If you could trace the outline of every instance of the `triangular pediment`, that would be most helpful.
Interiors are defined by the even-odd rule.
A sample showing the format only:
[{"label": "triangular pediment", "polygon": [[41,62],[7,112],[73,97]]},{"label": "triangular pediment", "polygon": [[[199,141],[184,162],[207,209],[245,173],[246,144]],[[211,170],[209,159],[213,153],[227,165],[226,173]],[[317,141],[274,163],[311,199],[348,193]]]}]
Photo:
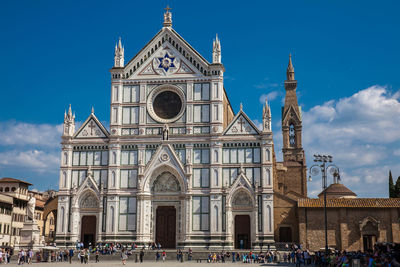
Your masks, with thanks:
[{"label": "triangular pediment", "polygon": [[93,113],[91,113],[91,114],[86,120],[75,134],[74,137],[76,139],[100,138],[107,138],[109,137],[109,133]]},{"label": "triangular pediment", "polygon": [[229,192],[234,193],[234,191],[235,191],[241,188],[244,188],[248,190],[253,193],[254,193],[254,191],[251,184],[249,180],[245,175],[244,172],[239,172],[239,173],[233,184],[231,186]]},{"label": "triangular pediment", "polygon": [[228,126],[224,132],[223,135],[256,135],[260,134],[259,130],[257,128],[254,123],[250,120],[243,110],[239,110],[241,111],[236,115],[232,121]]},{"label": "triangular pediment", "polygon": [[181,177],[185,177],[186,176],[183,164],[181,162],[177,156],[172,146],[168,144],[163,144],[158,147],[156,151],[153,155],[151,159],[146,166],[144,172],[144,176],[148,175],[150,173],[157,168],[162,165],[168,165],[174,168],[181,176]]},{"label": "triangular pediment", "polygon": [[[298,114],[297,110],[293,106],[289,106],[284,113],[283,115],[282,113],[282,120],[284,123],[282,124],[289,124],[290,119],[291,120],[297,123],[300,123],[301,121],[301,114]],[[300,108],[299,111],[300,113]]]},{"label": "triangular pediment", "polygon": [[[86,191],[89,191],[98,197],[99,195],[99,188],[93,178],[93,174],[89,174],[82,183],[77,189],[76,194],[78,196],[82,196],[84,195]],[[88,173],[91,173],[90,169],[89,171],[88,169]],[[78,199],[77,200],[78,202]]]},{"label": "triangular pediment", "polygon": [[205,59],[192,47],[175,31],[171,28],[165,27],[160,31],[154,37],[133,59],[128,62],[124,68],[124,73],[127,79],[136,79],[144,76],[165,77],[163,76],[174,77],[183,77],[186,75],[204,76],[209,70],[210,63]]}]

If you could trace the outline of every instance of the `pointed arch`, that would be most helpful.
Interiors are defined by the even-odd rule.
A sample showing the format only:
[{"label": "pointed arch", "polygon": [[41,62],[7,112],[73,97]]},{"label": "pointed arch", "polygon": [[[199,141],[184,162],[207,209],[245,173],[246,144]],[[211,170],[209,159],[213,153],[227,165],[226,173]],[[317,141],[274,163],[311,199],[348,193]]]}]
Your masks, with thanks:
[{"label": "pointed arch", "polygon": [[269,148],[266,148],[265,153],[266,162],[267,160],[268,162],[271,161],[271,153]]},{"label": "pointed arch", "polygon": [[215,222],[214,220],[215,226],[215,231],[219,231],[219,210],[217,205],[215,205],[214,208],[215,215],[214,218]]},{"label": "pointed arch", "polygon": [[143,191],[150,192],[153,185],[155,181],[162,173],[167,172],[171,173],[176,179],[178,182],[180,187],[180,191],[186,191],[187,187],[187,183],[186,181],[177,170],[176,168],[167,163],[166,163],[159,165],[155,170],[151,172],[144,178],[144,182],[141,184],[142,188]]},{"label": "pointed arch", "polygon": [[112,154],[112,162],[113,164],[117,164],[117,158],[116,151],[113,151]]},{"label": "pointed arch", "polygon": [[215,149],[214,152],[214,162],[218,162],[219,160],[219,156],[218,149]]},{"label": "pointed arch", "polygon": [[62,178],[62,185],[65,189],[67,186],[67,175],[66,171],[63,171]]},{"label": "pointed arch", "polygon": [[91,190],[93,189],[88,188],[81,193],[79,198],[76,200],[78,204],[81,209],[94,209],[99,208],[100,199],[99,198],[95,191]]},{"label": "pointed arch", "polygon": [[219,184],[218,170],[216,169],[214,169],[214,179],[215,183],[214,181],[215,186],[218,186]]},{"label": "pointed arch", "polygon": [[254,194],[244,186],[239,186],[241,187],[237,187],[234,191],[233,189],[228,196],[227,201],[228,205],[232,207],[254,207],[255,203]]},{"label": "pointed arch", "polygon": [[111,180],[111,187],[113,187],[113,189],[116,185],[116,176],[115,171],[112,171]]},{"label": "pointed arch", "polygon": [[110,223],[111,232],[114,232],[115,230],[115,211],[114,206],[111,206],[110,209],[111,222]]},{"label": "pointed arch", "polygon": [[65,152],[64,153],[63,161],[65,166],[69,165],[68,164],[68,154],[69,153]]},{"label": "pointed arch", "polygon": [[266,181],[268,185],[271,185],[271,173],[269,168],[266,168]]},{"label": "pointed arch", "polygon": [[61,225],[60,229],[61,227],[61,232],[64,232],[65,220],[64,221],[65,217],[65,210],[63,206],[62,206],[60,210],[60,220],[61,218],[60,223],[61,224],[60,227]]}]

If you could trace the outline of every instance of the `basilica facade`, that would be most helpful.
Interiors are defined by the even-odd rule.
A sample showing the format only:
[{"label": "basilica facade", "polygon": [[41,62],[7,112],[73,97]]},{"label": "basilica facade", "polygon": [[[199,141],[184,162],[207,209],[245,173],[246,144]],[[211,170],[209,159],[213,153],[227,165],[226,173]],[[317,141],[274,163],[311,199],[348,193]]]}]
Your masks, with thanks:
[{"label": "basilica facade", "polygon": [[[152,242],[160,243],[163,248],[203,248],[246,249],[267,247],[274,243],[274,184],[275,179],[273,144],[270,109],[267,102],[262,111],[263,122],[262,129],[258,129],[242,108],[235,114],[230,104],[224,85],[224,67],[221,60],[221,45],[217,35],[213,43],[211,64],[172,28],[172,15],[168,8],[164,14],[163,27],[132,59],[125,63],[124,48],[120,39],[115,48],[114,65],[111,69],[111,87],[110,126],[107,130],[95,115],[93,111],[79,129],[75,129],[75,116],[70,107],[64,116],[58,205],[56,242],[58,246],[69,246],[80,240],[85,243],[110,242],[145,244]],[[300,156],[293,159],[302,161],[302,150],[295,150]],[[288,116],[299,112],[291,109]]]}]

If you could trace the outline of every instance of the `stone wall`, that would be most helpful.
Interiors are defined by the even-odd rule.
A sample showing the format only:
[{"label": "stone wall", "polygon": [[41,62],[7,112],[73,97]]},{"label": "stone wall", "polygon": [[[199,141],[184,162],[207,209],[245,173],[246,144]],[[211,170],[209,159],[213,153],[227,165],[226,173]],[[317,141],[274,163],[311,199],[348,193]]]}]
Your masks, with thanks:
[{"label": "stone wall", "polygon": [[[396,208],[328,208],[328,246],[336,249],[352,251],[363,250],[363,239],[362,235],[366,228],[363,228],[363,222],[368,222],[375,223],[377,231],[376,234],[376,242],[399,242],[399,210]],[[299,208],[299,221],[300,243],[313,251],[318,250],[325,247],[324,216],[324,212],[323,208]]]}]

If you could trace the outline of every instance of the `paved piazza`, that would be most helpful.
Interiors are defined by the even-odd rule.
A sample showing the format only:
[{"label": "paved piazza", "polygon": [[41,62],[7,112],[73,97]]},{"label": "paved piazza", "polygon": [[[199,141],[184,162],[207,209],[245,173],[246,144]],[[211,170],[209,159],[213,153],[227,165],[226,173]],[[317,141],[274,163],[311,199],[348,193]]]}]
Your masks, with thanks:
[{"label": "paved piazza", "polygon": [[[157,262],[153,261],[146,261],[142,263],[136,263],[129,258],[125,266],[129,266],[138,265],[145,267],[162,266],[166,267],[179,266],[179,265],[184,266],[232,266],[232,264],[240,266],[244,264],[240,262],[233,263],[231,262],[221,263],[210,263],[204,262],[200,263],[196,263],[196,261],[186,262],[181,263],[176,261]],[[38,266],[52,266],[63,267],[80,265],[83,266],[123,266],[121,261],[107,260],[99,263],[91,262],[88,264],[82,264],[76,261],[71,264],[64,262],[39,263],[34,263],[31,265]],[[295,266],[292,264],[274,264],[261,263],[257,264],[250,264],[253,266]],[[17,265],[15,261],[10,264],[13,265]],[[30,265],[24,264],[28,266]]]}]

